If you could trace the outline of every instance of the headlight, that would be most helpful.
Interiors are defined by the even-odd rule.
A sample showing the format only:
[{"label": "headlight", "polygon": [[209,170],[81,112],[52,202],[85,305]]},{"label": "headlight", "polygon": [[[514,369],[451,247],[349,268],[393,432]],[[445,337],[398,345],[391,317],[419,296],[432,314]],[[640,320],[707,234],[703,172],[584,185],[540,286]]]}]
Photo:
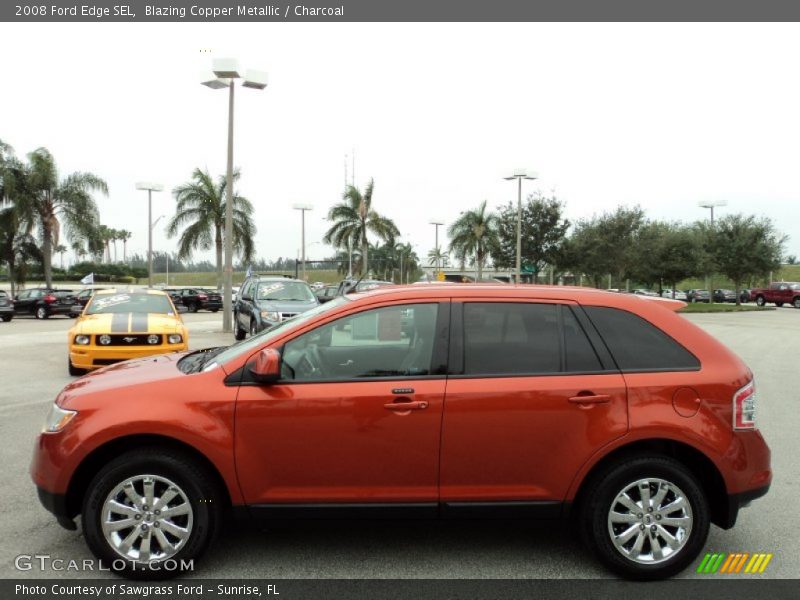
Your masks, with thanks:
[{"label": "headlight", "polygon": [[170,334],[168,337],[168,342],[171,344],[177,344],[182,343],[183,339],[182,340],[182,335],[178,334]]},{"label": "headlight", "polygon": [[264,319],[275,322],[280,322],[280,313],[271,311],[261,311],[261,315]]},{"label": "headlight", "polygon": [[111,339],[110,335],[104,334],[99,337],[99,343],[102,345],[108,345],[111,343]]},{"label": "headlight", "polygon": [[43,433],[55,433],[61,431],[77,413],[77,411],[63,410],[54,403],[51,407],[42,430]]},{"label": "headlight", "polygon": [[148,344],[153,345],[158,344],[160,341],[160,336],[153,334],[152,334],[148,336],[147,340]]},{"label": "headlight", "polygon": [[74,343],[78,345],[88,345],[90,342],[90,337],[87,335],[77,335],[74,339]]}]

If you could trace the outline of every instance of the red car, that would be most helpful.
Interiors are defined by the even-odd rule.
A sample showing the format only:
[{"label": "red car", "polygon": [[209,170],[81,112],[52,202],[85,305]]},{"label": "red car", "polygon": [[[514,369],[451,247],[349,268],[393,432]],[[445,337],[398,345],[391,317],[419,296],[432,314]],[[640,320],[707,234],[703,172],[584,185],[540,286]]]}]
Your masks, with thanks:
[{"label": "red car", "polygon": [[342,296],[230,347],[123,362],[80,378],[60,392],[37,443],[31,471],[42,502],[70,530],[80,514],[87,543],[104,564],[129,576],[146,576],[150,569],[197,558],[212,542],[226,512],[245,519],[394,518],[575,518],[587,543],[606,566],[628,579],[653,579],[671,576],[693,562],[703,547],[711,524],[732,528],[740,508],[766,493],[771,482],[770,452],[755,423],[756,398],[751,370],[723,345],[675,312],[682,302],[576,288],[467,284],[381,288],[367,293]]},{"label": "red car", "polygon": [[771,282],[768,288],[756,289],[750,290],[750,297],[755,300],[757,306],[764,306],[768,303],[773,303],[780,308],[785,304],[791,305],[795,308],[800,309],[800,283],[796,282]]}]

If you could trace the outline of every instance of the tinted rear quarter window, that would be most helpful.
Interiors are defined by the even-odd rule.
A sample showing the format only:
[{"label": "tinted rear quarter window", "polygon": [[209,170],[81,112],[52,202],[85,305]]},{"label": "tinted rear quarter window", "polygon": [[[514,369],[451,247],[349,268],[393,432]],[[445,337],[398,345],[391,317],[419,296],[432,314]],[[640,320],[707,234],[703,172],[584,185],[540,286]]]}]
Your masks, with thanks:
[{"label": "tinted rear quarter window", "polygon": [[694,370],[700,367],[698,359],[663,331],[642,318],[630,312],[614,308],[587,306],[584,309],[604,340],[622,372],[644,371]]}]

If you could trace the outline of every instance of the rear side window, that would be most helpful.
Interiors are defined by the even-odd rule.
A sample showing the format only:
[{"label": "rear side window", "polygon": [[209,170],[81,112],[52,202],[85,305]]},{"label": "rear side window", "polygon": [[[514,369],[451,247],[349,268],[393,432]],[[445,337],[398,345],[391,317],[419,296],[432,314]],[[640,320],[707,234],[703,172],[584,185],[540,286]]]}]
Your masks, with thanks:
[{"label": "rear side window", "polygon": [[600,333],[622,372],[643,371],[693,370],[701,367],[698,359],[668,335],[647,321],[632,313],[615,308],[587,306],[584,309]]},{"label": "rear side window", "polygon": [[561,347],[558,323],[557,305],[525,303],[466,303],[464,307],[464,375],[484,375],[546,373],[555,373],[561,371]]}]

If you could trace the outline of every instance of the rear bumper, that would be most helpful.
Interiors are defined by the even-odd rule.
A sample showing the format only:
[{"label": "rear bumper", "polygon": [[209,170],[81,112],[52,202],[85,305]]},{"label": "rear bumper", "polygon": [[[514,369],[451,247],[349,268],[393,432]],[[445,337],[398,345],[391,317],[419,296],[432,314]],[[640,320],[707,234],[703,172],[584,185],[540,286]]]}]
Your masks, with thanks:
[{"label": "rear bumper", "polygon": [[738,517],[739,510],[748,506],[754,500],[766,495],[770,488],[770,484],[761,487],[736,494],[732,494],[728,495],[728,500],[727,515],[723,519],[715,523],[723,529],[729,529],[734,526]]}]

